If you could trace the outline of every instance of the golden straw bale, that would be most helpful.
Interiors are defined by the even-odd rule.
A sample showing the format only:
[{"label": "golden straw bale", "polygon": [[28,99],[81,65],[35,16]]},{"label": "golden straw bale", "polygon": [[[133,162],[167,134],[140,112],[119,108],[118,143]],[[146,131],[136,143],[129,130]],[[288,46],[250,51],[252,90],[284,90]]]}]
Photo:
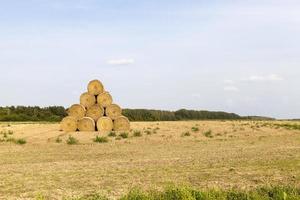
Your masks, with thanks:
[{"label": "golden straw bale", "polygon": [[107,117],[102,117],[98,119],[97,123],[97,127],[98,131],[112,131],[113,129],[113,122],[111,118]]},{"label": "golden straw bale", "polygon": [[107,116],[113,119],[113,120],[118,117],[122,115],[122,109],[116,104],[112,104],[108,106],[107,106],[105,111],[106,115]]},{"label": "golden straw bale", "polygon": [[104,91],[104,87],[102,83],[98,80],[93,80],[89,82],[87,89],[88,89],[88,93],[92,94],[93,95],[98,95]]},{"label": "golden straw bale", "polygon": [[78,127],[79,131],[95,131],[95,123],[93,119],[89,117],[84,117],[78,121]]},{"label": "golden straw bale", "polygon": [[96,104],[92,106],[87,109],[86,116],[91,118],[95,121],[96,121],[101,117],[104,115],[104,109],[101,105],[97,104]]},{"label": "golden straw bale", "polygon": [[87,108],[91,107],[92,106],[96,103],[96,98],[95,96],[90,94],[87,92],[83,93],[80,97],[80,104]]},{"label": "golden straw bale", "polygon": [[71,116],[66,116],[68,117],[63,118],[60,124],[61,130],[67,132],[73,132],[77,130],[77,119]]},{"label": "golden straw bale", "polygon": [[130,123],[127,117],[123,116],[121,116],[117,117],[114,121],[114,130],[117,131],[129,131],[130,129]]},{"label": "golden straw bale", "polygon": [[103,106],[104,107],[106,107],[112,104],[113,100],[112,97],[109,92],[104,92],[100,94],[97,96],[97,103]]},{"label": "golden straw bale", "polygon": [[79,104],[73,104],[68,110],[67,112],[69,116],[71,116],[77,119],[78,120],[85,116],[86,112],[86,109],[84,108],[85,107]]}]

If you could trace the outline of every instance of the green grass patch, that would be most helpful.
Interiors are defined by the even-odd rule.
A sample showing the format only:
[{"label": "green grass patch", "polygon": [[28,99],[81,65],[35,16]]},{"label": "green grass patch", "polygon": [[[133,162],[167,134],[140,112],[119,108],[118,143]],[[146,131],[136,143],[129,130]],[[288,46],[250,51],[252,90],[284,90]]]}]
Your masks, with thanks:
[{"label": "green grass patch", "polygon": [[[81,197],[73,198],[69,198],[63,200],[110,200],[110,199],[103,195],[99,194],[89,194],[91,195],[86,195]],[[44,199],[40,199],[42,200],[46,200],[46,198]],[[136,200],[138,200],[137,198]]]},{"label": "green grass patch", "polygon": [[144,132],[148,135],[151,135],[153,133],[149,130],[145,130]]},{"label": "green grass patch", "polygon": [[108,137],[116,137],[116,135],[117,137],[116,132],[112,131],[110,133],[109,131]]},{"label": "green grass patch", "polygon": [[63,140],[59,137],[57,137],[55,141],[57,143],[61,143],[62,141]]},{"label": "green grass patch", "polygon": [[209,138],[213,138],[212,131],[210,130],[206,131],[203,133],[204,136]]},{"label": "green grass patch", "polygon": [[119,134],[120,137],[126,139],[124,138],[128,138],[129,134],[127,132],[123,132]]},{"label": "green grass patch", "polygon": [[199,132],[199,128],[197,127],[193,127],[190,129],[194,132]]},{"label": "green grass patch", "polygon": [[12,137],[10,137],[8,138],[4,141],[9,142],[15,143],[16,141],[16,139]]},{"label": "green grass patch", "polygon": [[19,138],[17,139],[13,137],[9,137],[7,136],[3,138],[0,140],[0,142],[9,142],[17,144],[22,145],[26,144],[28,142],[23,138]]},{"label": "green grass patch", "polygon": [[[244,190],[231,189],[227,190],[209,189],[194,189],[196,188],[182,186],[182,187],[173,186],[169,186],[163,190],[156,190],[144,191],[137,188],[131,190],[120,198],[117,199],[122,200],[300,200],[300,188],[293,187],[289,186],[283,186],[265,187],[253,189],[248,191]],[[106,196],[98,194],[92,194],[77,198],[70,198],[67,200],[109,200]]]},{"label": "green grass patch", "polygon": [[107,137],[96,136],[96,138],[92,140],[96,143],[107,143],[109,141]]},{"label": "green grass patch", "polygon": [[74,145],[79,143],[79,142],[75,137],[71,136],[70,135],[66,142],[68,145]]},{"label": "green grass patch", "polygon": [[182,133],[181,136],[184,137],[191,136],[191,133],[187,131],[187,132]]},{"label": "green grass patch", "polygon": [[3,137],[3,138],[7,138],[7,133],[5,132],[2,133]]},{"label": "green grass patch", "polygon": [[1,130],[0,135],[3,135],[4,138],[7,138],[8,135],[13,135],[14,132],[11,130],[6,130],[8,131],[5,130],[3,131],[2,132]]},{"label": "green grass patch", "polygon": [[141,137],[142,135],[141,131],[136,130],[136,131],[133,132],[133,136],[136,137]]},{"label": "green grass patch", "polygon": [[16,139],[15,142],[16,144],[23,145],[27,143],[27,141],[25,139],[21,138],[20,139]]},{"label": "green grass patch", "polygon": [[290,130],[300,130],[300,125],[298,124],[275,124],[275,126],[284,128]]}]

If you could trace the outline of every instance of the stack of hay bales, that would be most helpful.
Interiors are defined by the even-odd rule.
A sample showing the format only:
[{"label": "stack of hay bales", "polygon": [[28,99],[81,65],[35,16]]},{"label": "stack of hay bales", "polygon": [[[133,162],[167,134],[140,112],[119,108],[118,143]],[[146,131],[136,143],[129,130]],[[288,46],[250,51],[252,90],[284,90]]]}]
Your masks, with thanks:
[{"label": "stack of hay bales", "polygon": [[130,128],[130,124],[129,119],[122,115],[122,109],[118,105],[113,103],[113,99],[109,92],[105,91],[102,83],[98,80],[93,80],[89,82],[87,89],[88,91],[84,93],[80,96],[80,104],[75,104],[70,107],[67,111],[68,116],[64,118],[61,122],[61,130],[66,132],[81,131],[102,131],[106,132],[113,131],[128,131]]}]

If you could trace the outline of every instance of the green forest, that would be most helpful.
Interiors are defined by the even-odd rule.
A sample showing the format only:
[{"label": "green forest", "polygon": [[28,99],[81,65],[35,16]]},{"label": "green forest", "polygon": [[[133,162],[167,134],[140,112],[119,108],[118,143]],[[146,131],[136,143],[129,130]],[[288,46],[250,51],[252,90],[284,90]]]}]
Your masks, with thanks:
[{"label": "green forest", "polygon": [[[203,111],[189,110],[183,109],[175,111],[149,110],[145,109],[124,109],[122,114],[129,118],[130,121],[172,121],[187,120],[224,119],[242,119],[242,117],[238,115],[233,113],[219,112]],[[7,107],[0,107],[0,121],[40,121],[57,122],[67,115],[65,107],[59,106],[54,106],[46,107],[42,108],[37,106],[11,106]]]},{"label": "green forest", "polygon": [[0,121],[43,121],[56,122],[61,120],[61,119],[67,115],[66,113],[66,109],[64,107],[60,106],[54,106],[46,107],[42,108],[37,106],[12,106],[8,107],[0,107]]},{"label": "green forest", "polygon": [[233,113],[220,112],[204,111],[199,111],[182,109],[174,112],[172,111],[153,110],[141,109],[123,109],[123,114],[128,117],[130,121],[169,121],[190,120],[195,120],[216,119],[240,119],[242,118],[238,115]]}]

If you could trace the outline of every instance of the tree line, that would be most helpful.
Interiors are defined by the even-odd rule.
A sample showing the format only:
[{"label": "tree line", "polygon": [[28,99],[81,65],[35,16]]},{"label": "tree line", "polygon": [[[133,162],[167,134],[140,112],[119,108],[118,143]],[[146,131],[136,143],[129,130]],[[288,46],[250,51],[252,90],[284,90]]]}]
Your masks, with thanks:
[{"label": "tree line", "polygon": [[123,114],[128,117],[130,121],[170,121],[191,120],[203,120],[210,119],[208,120],[221,119],[242,119],[239,115],[232,113],[221,112],[203,111],[181,109],[177,111],[166,111],[158,110],[136,109],[123,109]]},{"label": "tree line", "polygon": [[[221,119],[228,119],[232,120],[237,119],[242,119],[242,117],[236,114],[232,113],[221,112],[203,111],[189,110],[183,109],[176,111],[150,110],[146,109],[124,109],[122,114],[129,118],[130,121],[168,121],[191,120],[203,120],[210,119],[208,120]],[[7,107],[0,107],[0,121],[43,121],[56,122],[60,121],[63,117],[67,116],[66,109],[61,106],[40,107],[36,106],[11,106]]]},{"label": "tree line", "polygon": [[54,106],[46,107],[42,108],[37,106],[11,106],[9,107],[0,107],[0,121],[44,121],[55,122],[59,121],[64,117],[67,115],[66,110],[64,107],[60,106]]}]

